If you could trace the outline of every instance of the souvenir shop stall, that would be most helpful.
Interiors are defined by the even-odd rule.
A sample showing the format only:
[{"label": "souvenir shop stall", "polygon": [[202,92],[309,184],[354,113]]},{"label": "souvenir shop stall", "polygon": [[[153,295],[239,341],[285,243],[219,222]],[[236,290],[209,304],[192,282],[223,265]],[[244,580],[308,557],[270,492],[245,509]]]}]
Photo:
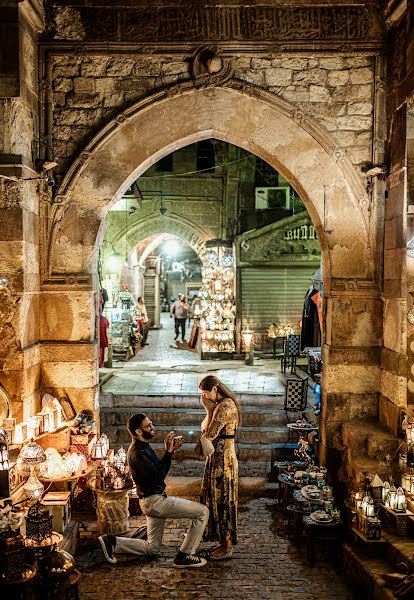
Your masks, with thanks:
[{"label": "souvenir shop stall", "polygon": [[127,361],[131,356],[135,354],[136,348],[142,338],[139,332],[139,323],[140,313],[136,302],[132,294],[125,288],[114,292],[113,301],[113,305],[110,312],[110,318],[112,341],[112,353],[115,358],[122,358]]},{"label": "souvenir shop stall", "polygon": [[232,357],[236,350],[235,341],[236,314],[235,297],[235,266],[234,251],[232,242],[223,240],[212,240],[206,243],[207,249],[202,270],[202,286],[200,291],[201,299],[201,313],[199,322],[201,342],[200,346],[202,359],[217,358],[227,358]]},{"label": "souvenir shop stall", "polygon": [[281,460],[275,463],[279,490],[278,503],[287,522],[287,529],[288,537],[296,543],[305,542],[308,562],[312,566],[315,561],[321,542],[329,551],[330,556],[339,556],[344,532],[341,511],[335,501],[333,487],[327,483],[327,468],[316,466],[307,439],[308,432],[316,430],[314,425],[307,430],[308,423],[302,423],[298,421],[296,425],[301,428],[298,446],[294,453],[293,460],[285,461]]},{"label": "souvenir shop stall", "polygon": [[[42,411],[19,424],[10,414],[4,418],[0,432],[0,588],[6,597],[39,599],[76,598],[80,574],[76,569],[74,557],[78,536],[78,524],[71,519],[72,512],[92,511],[96,502],[100,531],[107,531],[110,513],[111,529],[117,529],[117,533],[126,531],[128,524],[128,490],[132,489],[132,483],[126,463],[126,452],[121,448],[116,454],[109,447],[108,438],[104,435],[97,439],[92,413],[85,411],[76,414],[68,397],[58,399],[46,394],[42,397]],[[100,496],[102,489],[109,493]]]}]

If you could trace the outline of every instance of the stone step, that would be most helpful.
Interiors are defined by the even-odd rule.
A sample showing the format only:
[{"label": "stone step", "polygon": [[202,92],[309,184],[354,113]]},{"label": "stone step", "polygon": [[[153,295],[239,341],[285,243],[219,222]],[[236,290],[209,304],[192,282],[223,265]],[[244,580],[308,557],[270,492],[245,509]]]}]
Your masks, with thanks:
[{"label": "stone step", "polygon": [[[239,502],[247,501],[253,498],[266,497],[275,498],[277,491],[277,485],[270,483],[263,477],[239,477]],[[180,477],[168,476],[166,480],[167,485],[166,490],[167,495],[189,498],[197,501],[200,495],[202,479],[198,477]]]},{"label": "stone step", "polygon": [[[147,393],[144,395],[128,395],[122,394],[100,393],[100,406],[103,410],[107,409],[120,408],[129,409],[133,412],[141,412],[150,408],[170,408],[195,409],[200,408],[200,394],[155,394]],[[257,406],[262,407],[269,406],[283,408],[283,394],[248,394],[244,393],[237,396],[243,411],[243,406]]]},{"label": "stone step", "polygon": [[[254,460],[261,461],[259,460],[269,461],[271,460],[272,450],[277,444],[247,444],[237,443],[237,455],[239,461],[245,461]],[[195,443],[184,443],[180,450],[175,456],[176,461],[182,461],[188,459],[195,459],[194,449]],[[153,443],[152,446],[158,455],[162,456],[165,450],[164,443]],[[199,460],[204,460],[204,457],[199,457]]]},{"label": "stone step", "polygon": [[351,478],[355,487],[357,486],[364,487],[366,479],[364,473],[377,473],[382,480],[387,479],[389,471],[386,465],[378,460],[371,459],[371,458],[364,457],[354,458],[352,456],[350,461],[348,457],[347,472],[347,476]]},{"label": "stone step", "polygon": [[342,428],[343,434],[343,442],[352,456],[359,456],[364,455],[369,458],[378,459],[379,456],[384,457],[388,454],[394,456],[400,443],[398,438],[381,428],[379,424],[375,423],[356,423],[352,422],[344,424]]},{"label": "stone step", "polygon": [[360,547],[353,544],[344,544],[344,565],[345,571],[354,585],[364,592],[364,596],[370,600],[397,600],[392,591],[386,584],[384,580],[380,575],[383,573],[395,573],[395,568],[391,565],[382,557],[368,557],[365,546]]},{"label": "stone step", "polygon": [[[263,444],[282,443],[287,441],[288,437],[288,432],[287,428],[282,426],[264,427],[245,427],[243,426],[239,428],[237,438],[238,443],[249,444]],[[111,445],[116,447],[120,444],[129,444],[130,440],[130,436],[126,428],[112,427],[105,427],[105,431],[111,441]],[[200,432],[199,425],[198,427],[178,425],[174,427],[175,434],[183,436],[184,443],[191,443],[195,445],[198,439]],[[154,443],[162,443],[167,433],[172,430],[172,426],[161,425],[156,427]]]},{"label": "stone step", "polygon": [[[183,461],[173,459],[169,475],[173,476],[190,477],[195,477],[202,478],[204,472],[205,464],[205,460],[193,459],[190,458]],[[271,460],[267,461],[245,461],[239,462],[239,477],[262,477],[266,478],[270,472],[271,468]]]},{"label": "stone step", "polygon": [[[162,407],[147,407],[145,412],[156,426],[161,425],[167,425],[175,427],[179,425],[186,425],[199,426],[206,414],[204,408],[192,408],[185,409],[172,407],[168,408]],[[269,426],[286,424],[287,420],[286,412],[282,408],[276,407],[259,407],[247,406],[242,408],[242,425],[251,427],[264,425]],[[106,410],[101,410],[101,425],[102,429],[113,426],[126,426],[127,421],[132,413],[131,409],[121,408]]]},{"label": "stone step", "polygon": [[389,563],[395,566],[402,562],[406,564],[414,572],[414,539],[409,537],[403,537],[398,536],[393,532],[388,529],[383,530],[382,536],[387,542],[387,558]]}]

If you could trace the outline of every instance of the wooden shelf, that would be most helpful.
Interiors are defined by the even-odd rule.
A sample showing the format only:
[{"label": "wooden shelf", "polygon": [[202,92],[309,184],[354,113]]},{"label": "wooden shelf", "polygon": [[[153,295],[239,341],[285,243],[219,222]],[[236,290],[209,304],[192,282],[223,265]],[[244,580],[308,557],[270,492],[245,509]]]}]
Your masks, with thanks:
[{"label": "wooden shelf", "polygon": [[386,540],[382,538],[378,539],[368,539],[366,535],[362,531],[358,530],[360,529],[352,528],[353,533],[359,537],[362,540],[367,543],[386,543]]}]

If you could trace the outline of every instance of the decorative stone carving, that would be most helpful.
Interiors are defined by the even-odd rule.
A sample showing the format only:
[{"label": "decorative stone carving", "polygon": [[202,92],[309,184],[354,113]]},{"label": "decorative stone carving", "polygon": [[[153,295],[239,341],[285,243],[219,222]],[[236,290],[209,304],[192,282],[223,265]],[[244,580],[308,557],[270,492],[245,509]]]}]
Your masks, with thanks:
[{"label": "decorative stone carving", "polygon": [[317,260],[320,254],[320,247],[316,235],[315,230],[306,212],[305,214],[294,217],[288,218],[263,228],[250,234],[244,235],[240,243],[240,258],[242,262],[268,262],[288,256],[290,261],[305,259],[313,255]]},{"label": "decorative stone carving", "polygon": [[[83,26],[83,37],[91,41],[113,41],[134,43],[183,42],[228,40],[283,43],[311,41],[314,47],[318,40],[342,42],[344,51],[352,49],[355,43],[381,39],[383,27],[375,5],[360,5],[315,6],[309,5],[296,6],[288,5],[191,6],[184,10],[178,6],[160,7],[156,6],[135,8],[101,3],[99,7],[93,6],[79,6],[78,2],[67,2],[65,7],[55,10],[48,18],[58,20],[60,11],[65,10],[72,4],[74,11],[78,11],[82,23],[73,39],[78,39]],[[48,33],[49,38],[56,34],[51,26]]]},{"label": "decorative stone carving", "polygon": [[230,59],[220,57],[218,48],[214,46],[203,46],[197,50],[193,58],[192,65],[192,75],[195,81],[195,85],[205,84],[212,85],[210,84],[218,85],[223,83],[232,77],[234,70],[233,64]]}]

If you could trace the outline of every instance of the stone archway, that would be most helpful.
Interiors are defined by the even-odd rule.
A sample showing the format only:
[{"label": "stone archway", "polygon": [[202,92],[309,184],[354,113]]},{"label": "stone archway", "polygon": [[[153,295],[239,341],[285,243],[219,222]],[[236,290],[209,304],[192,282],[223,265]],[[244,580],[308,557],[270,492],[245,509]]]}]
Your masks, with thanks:
[{"label": "stone archway", "polygon": [[187,242],[197,255],[201,258],[205,251],[205,243],[210,237],[209,233],[189,220],[173,215],[155,215],[143,220],[136,221],[126,228],[119,231],[117,236],[112,241],[113,246],[117,251],[122,252],[126,249],[128,256],[136,245],[136,240],[143,240],[156,234],[168,233]]},{"label": "stone archway", "polygon": [[[164,155],[188,144],[207,138],[216,138],[240,146],[264,159],[286,177],[301,196],[312,219],[321,245],[324,269],[326,333],[323,352],[324,372],[321,454],[323,459],[326,448],[333,448],[335,436],[343,423],[354,418],[375,418],[377,413],[380,369],[378,355],[382,337],[382,306],[373,252],[376,245],[376,227],[370,228],[372,209],[360,176],[341,149],[335,143],[323,127],[294,106],[272,94],[240,81],[231,80],[221,87],[178,87],[164,90],[126,110],[110,123],[94,138],[68,172],[56,196],[50,220],[49,247],[46,259],[46,275],[43,282],[43,309],[48,311],[49,295],[53,295],[53,302],[72,306],[73,318],[81,323],[74,334],[49,328],[47,340],[58,340],[70,342],[90,342],[90,383],[81,398],[97,399],[96,368],[93,346],[96,337],[93,316],[93,275],[96,270],[97,251],[103,237],[105,215],[113,203],[119,200],[134,180]],[[43,366],[45,379],[51,382],[54,371]],[[63,369],[57,387],[68,386]]]}]

